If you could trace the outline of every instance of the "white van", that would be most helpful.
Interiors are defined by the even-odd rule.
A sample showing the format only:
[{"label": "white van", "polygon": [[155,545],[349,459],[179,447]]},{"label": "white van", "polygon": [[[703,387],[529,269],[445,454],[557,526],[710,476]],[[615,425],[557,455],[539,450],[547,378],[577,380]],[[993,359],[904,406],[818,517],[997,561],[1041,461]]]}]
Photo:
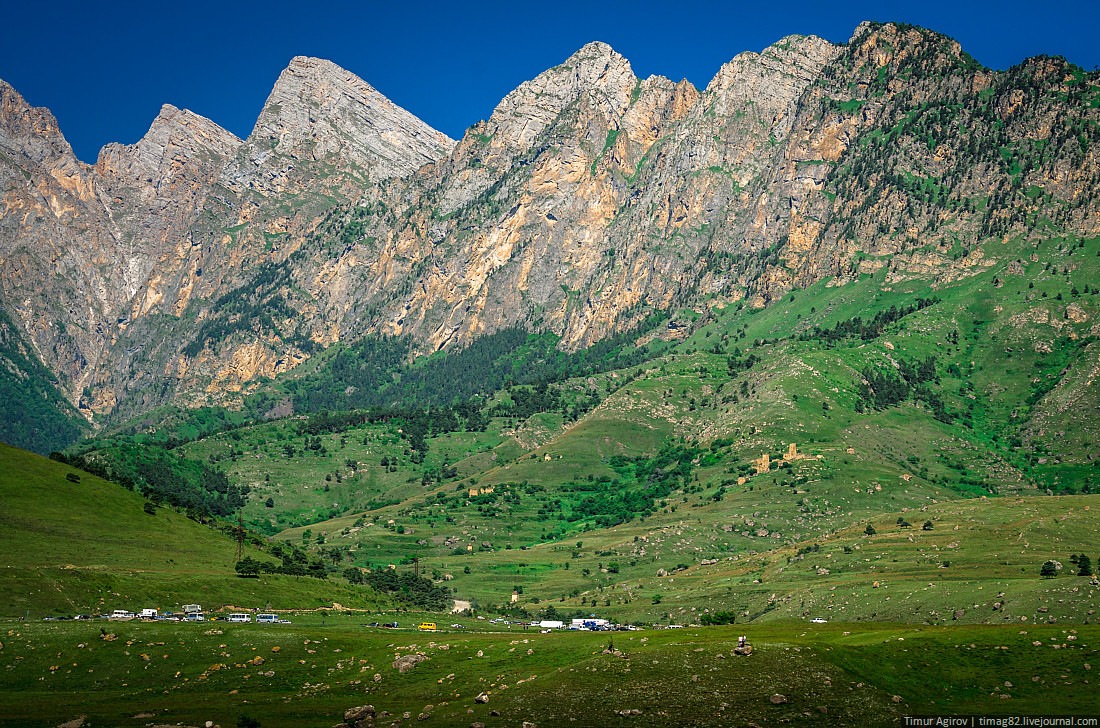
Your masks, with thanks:
[{"label": "white van", "polygon": [[158,609],[143,608],[138,616],[142,619],[156,619],[158,616]]},{"label": "white van", "polygon": [[191,612],[186,615],[185,620],[189,622],[205,622],[205,617],[202,612]]},{"label": "white van", "polygon": [[233,623],[247,623],[251,622],[251,615],[247,613],[230,613],[227,618],[227,621]]},{"label": "white van", "polygon": [[110,614],[109,619],[116,620],[129,620],[135,618],[136,615],[134,613],[127,610],[115,610]]},{"label": "white van", "polygon": [[185,614],[202,613],[203,611],[201,605],[197,604],[186,604],[182,607]]},{"label": "white van", "polygon": [[275,614],[262,613],[256,615],[256,623],[274,624],[279,622],[279,617]]}]

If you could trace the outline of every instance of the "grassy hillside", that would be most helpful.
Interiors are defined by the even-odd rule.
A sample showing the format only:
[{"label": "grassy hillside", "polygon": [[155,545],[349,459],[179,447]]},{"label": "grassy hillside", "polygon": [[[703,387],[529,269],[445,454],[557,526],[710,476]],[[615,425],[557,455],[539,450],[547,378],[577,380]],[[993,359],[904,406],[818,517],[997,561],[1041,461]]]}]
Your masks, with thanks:
[{"label": "grassy hillside", "polygon": [[[4,689],[0,689],[0,726],[52,726],[84,715],[91,725],[144,726],[150,723],[235,725],[245,715],[265,726],[335,725],[350,707],[369,704],[392,720],[417,719],[427,725],[518,724],[528,720],[540,726],[790,725],[896,725],[903,714],[1051,714],[1088,714],[1096,708],[1090,677],[1100,635],[1097,627],[1019,626],[912,627],[886,624],[853,626],[789,624],[759,626],[747,631],[756,651],[748,658],[732,654],[742,627],[612,633],[556,633],[450,630],[432,634],[363,628],[356,617],[329,617],[323,627],[319,617],[289,625],[224,625],[110,624],[111,641],[101,639],[98,624],[62,623],[8,624],[0,657],[5,669]],[[417,654],[427,659],[403,673],[396,668],[397,658]],[[474,702],[484,692],[489,702]]]},{"label": "grassy hillside", "polygon": [[[390,605],[371,591],[306,579],[271,575],[258,579],[242,579],[235,576],[236,544],[231,538],[168,509],[158,508],[147,514],[143,497],[71,467],[4,445],[0,445],[0,553],[4,554],[0,578],[0,614],[13,616],[88,613],[155,606],[165,610],[179,609],[180,604],[198,602],[212,610],[230,604],[249,607],[298,608],[322,606],[336,601],[349,606],[376,608]],[[249,547],[245,554],[263,557],[255,548]]]}]

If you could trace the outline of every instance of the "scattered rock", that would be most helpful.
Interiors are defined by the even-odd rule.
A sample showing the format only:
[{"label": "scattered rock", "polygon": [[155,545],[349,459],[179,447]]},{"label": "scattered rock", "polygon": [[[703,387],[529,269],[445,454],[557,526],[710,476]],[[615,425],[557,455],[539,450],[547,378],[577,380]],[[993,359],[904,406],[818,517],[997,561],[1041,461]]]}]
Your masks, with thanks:
[{"label": "scattered rock", "polygon": [[483,692],[475,696],[475,703],[484,704],[489,702],[489,697],[487,693]]},{"label": "scattered rock", "polygon": [[80,728],[85,724],[86,716],[82,715],[74,719],[58,725],[57,728]]},{"label": "scattered rock", "polygon": [[351,724],[355,722],[372,718],[376,715],[375,708],[371,705],[364,705],[351,708],[345,711],[344,716],[345,723]]},{"label": "scattered rock", "polygon": [[735,648],[733,652],[737,655],[746,656],[753,654],[753,646],[747,643],[746,645]]},{"label": "scattered rock", "polygon": [[965,614],[965,610],[959,609],[954,611],[952,619],[955,620],[961,619]]},{"label": "scattered rock", "polygon": [[616,714],[620,716],[627,717],[642,715],[643,712],[639,709],[626,709],[617,711]]},{"label": "scattered rock", "polygon": [[422,712],[418,714],[417,719],[419,721],[423,721],[428,719],[432,716],[431,715],[430,713]]},{"label": "scattered rock", "polygon": [[1082,323],[1088,321],[1088,316],[1083,308],[1079,304],[1073,303],[1067,306],[1064,313],[1064,318],[1073,323]]},{"label": "scattered rock", "polygon": [[896,704],[900,704],[903,700],[901,696],[899,695],[893,695],[891,698],[892,702]]},{"label": "scattered rock", "polygon": [[660,578],[661,577],[666,577],[669,575],[668,574],[667,570],[663,568],[659,568],[656,573],[656,576]]},{"label": "scattered rock", "polygon": [[775,705],[785,704],[788,702],[788,698],[784,695],[778,693],[774,693],[770,698],[770,702]]},{"label": "scattered rock", "polygon": [[393,662],[392,667],[403,674],[414,668],[421,663],[430,659],[426,655],[419,653],[404,655],[399,657]]}]

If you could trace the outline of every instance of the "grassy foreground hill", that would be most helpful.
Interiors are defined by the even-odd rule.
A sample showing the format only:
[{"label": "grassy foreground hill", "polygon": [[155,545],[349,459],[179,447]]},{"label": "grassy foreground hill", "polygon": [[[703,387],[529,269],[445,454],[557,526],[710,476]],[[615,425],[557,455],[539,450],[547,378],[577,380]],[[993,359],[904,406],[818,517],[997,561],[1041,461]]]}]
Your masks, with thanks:
[{"label": "grassy foreground hill", "polygon": [[[0,578],[0,614],[11,616],[91,613],[151,607],[177,611],[182,603],[200,603],[212,610],[227,605],[276,609],[321,607],[337,602],[350,607],[381,608],[391,605],[371,590],[294,577],[267,575],[259,579],[240,579],[234,572],[237,545],[233,539],[167,508],[146,509],[144,497],[63,464],[0,443],[0,554],[4,554]],[[250,546],[245,555],[264,556]]]},{"label": "grassy foreground hill", "polygon": [[1091,667],[1097,663],[1100,628],[1093,626],[954,626],[772,624],[747,630],[756,652],[747,658],[732,654],[743,626],[619,633],[478,631],[479,622],[433,634],[363,628],[356,618],[330,618],[323,627],[317,618],[292,625],[184,625],[132,623],[110,625],[111,639],[102,639],[97,624],[65,623],[3,624],[0,660],[6,678],[0,693],[0,726],[51,726],[83,717],[89,726],[245,725],[244,716],[265,727],[333,726],[354,706],[372,705],[383,725],[467,726],[476,721],[491,726],[634,726],[822,725],[897,726],[904,715],[999,714],[1089,714],[1096,709]]}]

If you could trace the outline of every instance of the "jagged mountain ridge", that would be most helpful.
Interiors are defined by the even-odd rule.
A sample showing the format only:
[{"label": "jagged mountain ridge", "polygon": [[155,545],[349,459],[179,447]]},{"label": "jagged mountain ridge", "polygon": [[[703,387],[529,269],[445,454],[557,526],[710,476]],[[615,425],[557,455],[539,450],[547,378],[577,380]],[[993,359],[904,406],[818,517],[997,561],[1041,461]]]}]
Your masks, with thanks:
[{"label": "jagged mountain ridge", "polygon": [[111,409],[117,402],[115,391],[96,386],[96,377],[131,377],[134,357],[172,347],[157,335],[175,337],[171,326],[148,330],[147,317],[177,319],[183,340],[193,319],[181,320],[192,295],[211,296],[249,273],[256,260],[278,259],[292,252],[288,230],[309,229],[315,222],[317,200],[326,209],[374,181],[414,170],[446,152],[454,143],[399,108],[360,79],[327,61],[297,56],[279,78],[252,134],[244,141],[199,115],[165,104],[144,137],[133,145],[108,144],[94,166],[77,161],[48,110],[30,107],[9,84],[0,84],[4,207],[0,245],[0,301],[25,331],[40,359],[60,376],[64,391],[89,414]]},{"label": "jagged mountain ridge", "polygon": [[[308,134],[279,136],[277,99],[314,97],[321,108],[342,94],[280,89],[281,79],[252,135],[223,168],[186,240],[163,254],[116,332],[92,390],[98,412],[128,416],[184,393],[197,402],[225,402],[226,392],[252,387],[256,378],[290,370],[320,347],[374,333],[410,335],[422,352],[463,346],[482,334],[515,325],[554,332],[572,349],[631,326],[652,311],[749,301],[760,307],[795,288],[832,277],[838,284],[886,265],[893,281],[912,276],[950,279],[996,264],[984,242],[1005,236],[1036,234],[1037,210],[1055,210],[1054,228],[1090,235],[1096,232],[1095,78],[1058,59],[1037,59],[1000,74],[977,66],[951,39],[913,27],[864,24],[845,47],[811,37],[789,37],[758,54],[744,53],[723,67],[704,91],[659,77],[637,80],[625,59],[603,44],[592,44],[512,93],[451,150],[438,138],[436,161],[411,173],[412,164],[379,181],[338,166]],[[254,172],[252,187],[239,181],[242,168]],[[283,75],[308,80],[309,69]]]}]

